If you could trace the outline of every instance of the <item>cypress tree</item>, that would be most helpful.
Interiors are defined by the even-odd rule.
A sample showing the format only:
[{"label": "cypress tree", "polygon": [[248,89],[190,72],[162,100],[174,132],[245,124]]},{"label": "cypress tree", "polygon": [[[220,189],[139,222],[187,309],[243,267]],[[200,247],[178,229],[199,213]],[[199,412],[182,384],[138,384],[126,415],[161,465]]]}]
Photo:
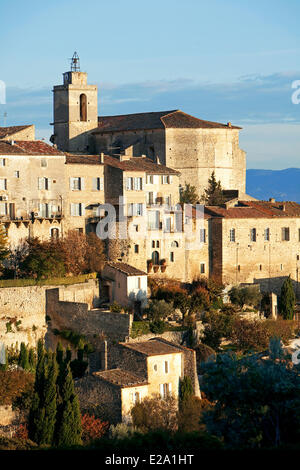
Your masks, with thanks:
[{"label": "cypress tree", "polygon": [[56,350],[56,358],[57,362],[59,365],[60,366],[63,362],[64,351],[62,346],[61,343],[62,342],[58,342]]},{"label": "cypress tree", "polygon": [[29,367],[31,371],[34,371],[36,366],[36,359],[35,352],[34,348],[30,348],[29,351]]},{"label": "cypress tree", "polygon": [[54,439],[54,434],[56,418],[57,404],[57,397],[56,384],[58,373],[58,367],[55,355],[54,353],[49,353],[48,355],[47,376],[45,381],[44,398],[44,407],[45,411],[44,415],[43,444],[52,444]]},{"label": "cypress tree", "polygon": [[35,377],[34,392],[33,398],[29,414],[28,424],[28,428],[29,438],[38,444],[41,444],[43,441],[43,423],[45,415],[44,400],[45,372],[46,365],[45,360],[45,353],[43,341],[39,339],[37,347],[37,364]]},{"label": "cypress tree", "polygon": [[18,363],[24,370],[28,370],[30,369],[29,356],[29,352],[24,342],[22,342],[20,346],[20,351],[19,356]]},{"label": "cypress tree", "polygon": [[279,312],[283,317],[284,319],[288,320],[292,320],[294,317],[295,304],[296,300],[295,294],[291,278],[290,279],[290,275],[284,282],[281,288],[281,293],[279,298],[279,302],[278,308],[279,306]]},{"label": "cypress tree", "polygon": [[208,181],[208,188],[204,190],[204,192],[201,198],[204,204],[209,205],[219,205],[224,203],[224,198],[223,194],[220,180],[218,181],[217,181],[215,176],[215,172],[212,172],[211,176]]},{"label": "cypress tree", "polygon": [[183,404],[187,401],[188,401],[191,396],[193,396],[193,388],[191,378],[188,376],[184,376],[182,380],[180,380],[180,403]]},{"label": "cypress tree", "polygon": [[69,363],[65,360],[64,365],[60,372],[59,383],[59,390],[60,400],[57,412],[56,433],[55,431],[57,447],[67,447],[75,445],[82,445],[81,435],[82,433],[79,401],[74,389],[74,383]]}]

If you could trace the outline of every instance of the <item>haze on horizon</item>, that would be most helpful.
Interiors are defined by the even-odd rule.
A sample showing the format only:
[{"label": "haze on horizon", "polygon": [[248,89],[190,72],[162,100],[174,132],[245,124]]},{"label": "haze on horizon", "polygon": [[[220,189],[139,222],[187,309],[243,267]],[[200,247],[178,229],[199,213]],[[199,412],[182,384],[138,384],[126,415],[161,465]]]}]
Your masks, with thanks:
[{"label": "haze on horizon", "polygon": [[37,137],[48,139],[52,132],[52,86],[62,82],[62,73],[70,68],[68,60],[76,49],[81,59],[81,69],[88,72],[88,82],[99,86],[99,114],[103,115],[178,109],[203,119],[232,123],[243,127],[240,136],[240,145],[247,153],[248,168],[280,169],[300,166],[300,106],[292,103],[292,82],[300,79],[300,31],[298,25],[300,3],[296,0],[227,1],[171,0],[144,2],[133,0],[85,0],[53,0],[49,2],[12,0],[0,3],[0,39],[3,46],[0,65],[0,80],[5,81],[7,88],[7,105],[0,104],[0,125],[4,124],[3,114],[7,111],[6,125],[34,123],[37,128]]}]

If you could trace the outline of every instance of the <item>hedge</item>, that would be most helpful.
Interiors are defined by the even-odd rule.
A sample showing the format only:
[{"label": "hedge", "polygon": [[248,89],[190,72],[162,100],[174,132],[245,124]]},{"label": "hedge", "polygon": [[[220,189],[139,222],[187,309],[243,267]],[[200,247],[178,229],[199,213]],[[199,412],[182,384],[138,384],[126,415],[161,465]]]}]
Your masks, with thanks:
[{"label": "hedge", "polygon": [[8,279],[0,280],[0,288],[19,287],[33,286],[54,285],[69,285],[79,283],[83,283],[90,279],[97,279],[97,273],[89,273],[87,274],[82,274],[77,276],[58,278],[45,279],[41,280],[33,279],[27,279],[23,278],[19,279]]}]

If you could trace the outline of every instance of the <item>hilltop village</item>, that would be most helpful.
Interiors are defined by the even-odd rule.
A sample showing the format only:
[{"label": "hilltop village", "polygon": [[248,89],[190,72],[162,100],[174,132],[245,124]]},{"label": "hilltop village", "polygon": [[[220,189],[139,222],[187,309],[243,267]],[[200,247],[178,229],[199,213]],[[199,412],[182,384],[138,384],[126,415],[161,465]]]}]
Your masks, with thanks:
[{"label": "hilltop village", "polygon": [[[235,351],[246,353],[250,350],[265,351],[271,338],[283,334],[286,347],[296,334],[297,302],[299,294],[300,242],[300,205],[294,202],[259,201],[246,193],[246,154],[239,146],[239,126],[203,120],[178,110],[98,117],[97,86],[88,84],[87,73],[81,72],[75,55],[69,72],[63,73],[63,83],[53,88],[54,111],[53,132],[49,143],[35,139],[35,126],[31,124],[0,127],[0,207],[2,276],[0,280],[0,347],[3,369],[35,371],[42,358],[42,349],[56,351],[57,358],[69,358],[81,412],[110,424],[114,431],[120,424],[138,427],[137,413],[131,411],[146,400],[174,398],[173,410],[179,421],[172,425],[174,430],[183,425],[190,431],[198,430],[200,416],[208,401],[215,401],[206,388],[204,362],[230,344]],[[0,426],[5,435],[29,410],[16,411],[9,399],[0,401]],[[189,420],[184,412],[185,391],[194,401],[190,412],[197,417],[191,430],[187,424]],[[286,307],[283,286],[291,287],[293,300],[292,311]],[[29,423],[30,437],[39,435],[33,425]],[[45,442],[36,437],[36,443],[52,444],[51,439]],[[243,338],[245,324],[249,335]],[[39,354],[35,351],[39,340]]]}]

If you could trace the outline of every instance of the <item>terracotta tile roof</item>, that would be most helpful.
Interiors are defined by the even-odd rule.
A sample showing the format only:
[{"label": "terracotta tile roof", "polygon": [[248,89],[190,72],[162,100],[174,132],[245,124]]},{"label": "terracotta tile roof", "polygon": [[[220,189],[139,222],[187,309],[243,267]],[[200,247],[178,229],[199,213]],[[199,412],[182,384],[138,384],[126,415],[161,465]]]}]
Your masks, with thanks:
[{"label": "terracotta tile roof", "polygon": [[120,262],[108,262],[107,265],[127,275],[128,276],[138,276],[147,275],[147,273],[136,268],[128,264]]},{"label": "terracotta tile roof", "polygon": [[16,133],[32,126],[33,125],[24,125],[20,126],[14,126],[4,127],[0,127],[0,138],[4,138],[5,137]]},{"label": "terracotta tile roof", "polygon": [[208,128],[241,129],[240,127],[234,126],[229,126],[225,124],[199,119],[183,112],[180,110],[172,110],[170,111],[140,113],[123,115],[109,116],[102,116],[98,117],[98,129],[93,133],[116,132],[130,130],[153,129],[176,128]]},{"label": "terracotta tile roof", "polygon": [[14,141],[13,145],[7,141],[0,141],[0,155],[8,155],[12,154],[21,155],[63,155],[63,153],[46,143],[42,141],[34,140],[36,141],[18,141]]},{"label": "terracotta tile roof", "polygon": [[295,217],[300,217],[300,205],[295,202],[279,202],[255,201],[239,201],[238,206],[227,208],[216,206],[205,206],[205,212],[212,217],[237,218],[272,218]]},{"label": "terracotta tile roof", "polygon": [[94,376],[121,387],[122,388],[146,385],[148,384],[147,380],[132,373],[132,372],[121,370],[123,369],[116,368],[116,369],[94,372],[93,374]]},{"label": "terracotta tile roof", "polygon": [[100,161],[100,156],[98,155],[78,155],[65,153],[66,157],[66,164],[74,164],[103,165]]},{"label": "terracotta tile roof", "polygon": [[105,164],[118,168],[124,171],[138,171],[145,172],[149,174],[161,174],[180,175],[179,172],[164,165],[158,164],[153,161],[149,158],[145,157],[133,157],[129,160],[119,161],[117,158],[109,156],[105,156],[104,159]]},{"label": "terracotta tile roof", "polygon": [[174,344],[168,344],[159,340],[154,338],[148,341],[139,342],[125,343],[120,343],[122,346],[136,351],[147,356],[153,356],[179,353],[182,351]]}]

